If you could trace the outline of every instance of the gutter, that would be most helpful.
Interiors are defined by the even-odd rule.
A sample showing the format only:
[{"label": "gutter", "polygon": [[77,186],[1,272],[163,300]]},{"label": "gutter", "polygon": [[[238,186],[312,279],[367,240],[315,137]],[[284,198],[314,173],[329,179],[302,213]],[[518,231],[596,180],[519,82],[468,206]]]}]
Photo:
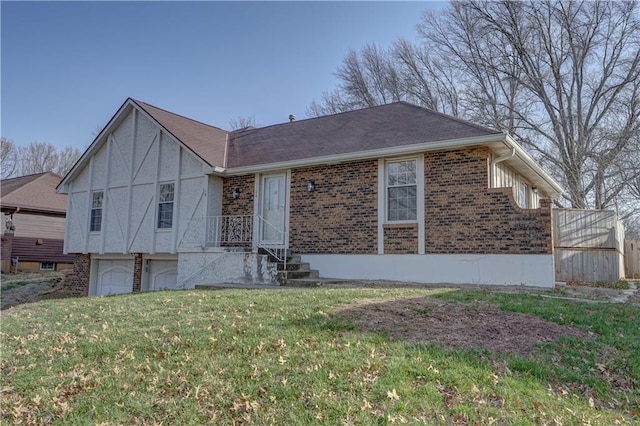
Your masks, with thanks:
[{"label": "gutter", "polygon": [[515,146],[514,148],[513,146],[509,149],[511,149],[510,153],[499,157],[491,161],[491,168],[492,186],[494,189],[497,185],[496,178],[496,173],[495,168],[496,164],[497,164],[510,159],[514,157],[516,152]]},{"label": "gutter", "polygon": [[515,149],[517,157],[523,161],[539,176],[555,191],[553,198],[558,198],[565,190],[536,163],[534,159],[508,135],[504,139],[505,144],[510,148]]}]

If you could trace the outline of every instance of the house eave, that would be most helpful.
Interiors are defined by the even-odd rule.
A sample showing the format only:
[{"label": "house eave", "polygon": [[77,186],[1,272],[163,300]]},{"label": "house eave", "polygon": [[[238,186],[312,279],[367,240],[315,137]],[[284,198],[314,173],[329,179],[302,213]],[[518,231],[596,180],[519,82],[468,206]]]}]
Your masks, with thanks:
[{"label": "house eave", "polygon": [[[507,147],[515,150],[515,158],[510,161],[520,165],[524,165],[527,173],[525,177],[529,178],[532,184],[537,185],[543,188],[549,197],[553,199],[559,198],[564,191],[560,184],[553,179],[550,175],[546,173],[538,163],[510,136],[507,134],[504,140]],[[521,166],[518,170],[522,170]]]},{"label": "house eave", "polygon": [[271,163],[237,167],[224,169],[221,173],[228,176],[240,175],[252,173],[260,173],[285,169],[318,165],[332,165],[352,161],[356,161],[396,156],[416,154],[421,152],[452,149],[458,149],[466,147],[479,146],[505,142],[505,135],[501,133],[477,137],[453,139],[402,146],[397,146],[373,150],[362,151],[300,159]]}]

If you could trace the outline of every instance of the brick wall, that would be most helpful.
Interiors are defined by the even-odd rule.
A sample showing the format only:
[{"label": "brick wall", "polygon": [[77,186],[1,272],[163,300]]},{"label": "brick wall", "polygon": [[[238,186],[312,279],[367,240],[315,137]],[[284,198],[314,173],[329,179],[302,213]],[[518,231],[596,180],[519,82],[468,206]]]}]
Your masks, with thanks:
[{"label": "brick wall", "polygon": [[[296,252],[310,254],[346,253],[351,254],[377,254],[377,160],[345,163],[331,166],[316,166],[292,170],[291,181],[290,233],[289,240],[291,249]],[[307,185],[310,178],[315,181],[316,188],[314,192],[307,192]]]},{"label": "brick wall", "polygon": [[91,254],[76,254],[74,259],[73,272],[66,275],[64,285],[70,294],[76,296],[88,296],[89,292],[90,269],[91,259]]},{"label": "brick wall", "polygon": [[143,265],[143,257],[142,253],[134,253],[134,268],[133,275],[132,292],[140,292],[142,283]]},{"label": "brick wall", "polygon": [[[541,209],[521,209],[515,202],[512,188],[489,189],[490,157],[488,147],[462,150],[425,153],[425,252],[429,254],[552,254],[551,206],[549,200],[541,201]],[[289,247],[295,252],[307,254],[377,254],[378,212],[377,197],[377,160],[370,160],[326,166],[317,166],[295,169],[291,171]],[[254,175],[224,178],[222,211],[224,215],[253,215]],[[418,230],[416,225],[406,226],[384,225],[385,253],[403,254],[418,253]],[[311,178],[315,181],[315,192],[307,192],[307,183]],[[234,188],[240,189],[240,197],[236,200],[231,199]]]},{"label": "brick wall", "polygon": [[[222,215],[254,215],[254,175],[239,176],[225,177],[223,181]],[[238,199],[233,200],[233,193],[236,188],[240,191]]]},{"label": "brick wall", "polygon": [[416,224],[411,225],[401,224],[384,224],[384,254],[418,254],[418,225]]},{"label": "brick wall", "polygon": [[477,253],[500,254],[529,254],[552,253],[550,201],[543,201],[541,209],[523,209],[518,207],[515,202],[512,188],[488,189],[489,171],[489,152],[486,147],[456,151],[425,153],[425,213],[426,253]]}]

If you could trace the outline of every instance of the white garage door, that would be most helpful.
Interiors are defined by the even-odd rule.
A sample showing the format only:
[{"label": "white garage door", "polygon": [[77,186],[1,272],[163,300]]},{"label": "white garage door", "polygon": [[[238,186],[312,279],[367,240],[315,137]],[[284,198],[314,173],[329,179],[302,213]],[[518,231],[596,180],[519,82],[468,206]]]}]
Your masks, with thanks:
[{"label": "white garage door", "polygon": [[97,260],[96,290],[96,295],[107,295],[127,293],[131,293],[133,284],[133,260]]},{"label": "white garage door", "polygon": [[158,290],[177,289],[177,261],[173,260],[149,260],[149,290]]}]

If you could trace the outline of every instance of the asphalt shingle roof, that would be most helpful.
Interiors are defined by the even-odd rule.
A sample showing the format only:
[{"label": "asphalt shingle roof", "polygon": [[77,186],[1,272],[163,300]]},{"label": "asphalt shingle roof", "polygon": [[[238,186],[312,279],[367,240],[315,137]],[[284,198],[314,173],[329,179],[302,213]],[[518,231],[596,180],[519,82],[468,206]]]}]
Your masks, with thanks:
[{"label": "asphalt shingle roof", "polygon": [[497,131],[405,102],[397,102],[390,104],[332,115],[280,124],[256,129],[252,128],[231,132],[226,168],[257,165],[358,152],[454,139],[477,137],[502,133]]},{"label": "asphalt shingle roof", "polygon": [[132,101],[148,114],[177,139],[188,147],[195,154],[211,166],[223,166],[224,161],[225,147],[227,136],[227,132],[219,128],[167,111],[137,100],[131,99]]},{"label": "asphalt shingle roof", "polygon": [[0,181],[1,193],[1,199],[0,204],[4,207],[19,207],[25,209],[62,213],[66,212],[67,202],[67,196],[63,194],[56,194],[55,189],[61,180],[61,176],[49,172],[13,178]]}]

